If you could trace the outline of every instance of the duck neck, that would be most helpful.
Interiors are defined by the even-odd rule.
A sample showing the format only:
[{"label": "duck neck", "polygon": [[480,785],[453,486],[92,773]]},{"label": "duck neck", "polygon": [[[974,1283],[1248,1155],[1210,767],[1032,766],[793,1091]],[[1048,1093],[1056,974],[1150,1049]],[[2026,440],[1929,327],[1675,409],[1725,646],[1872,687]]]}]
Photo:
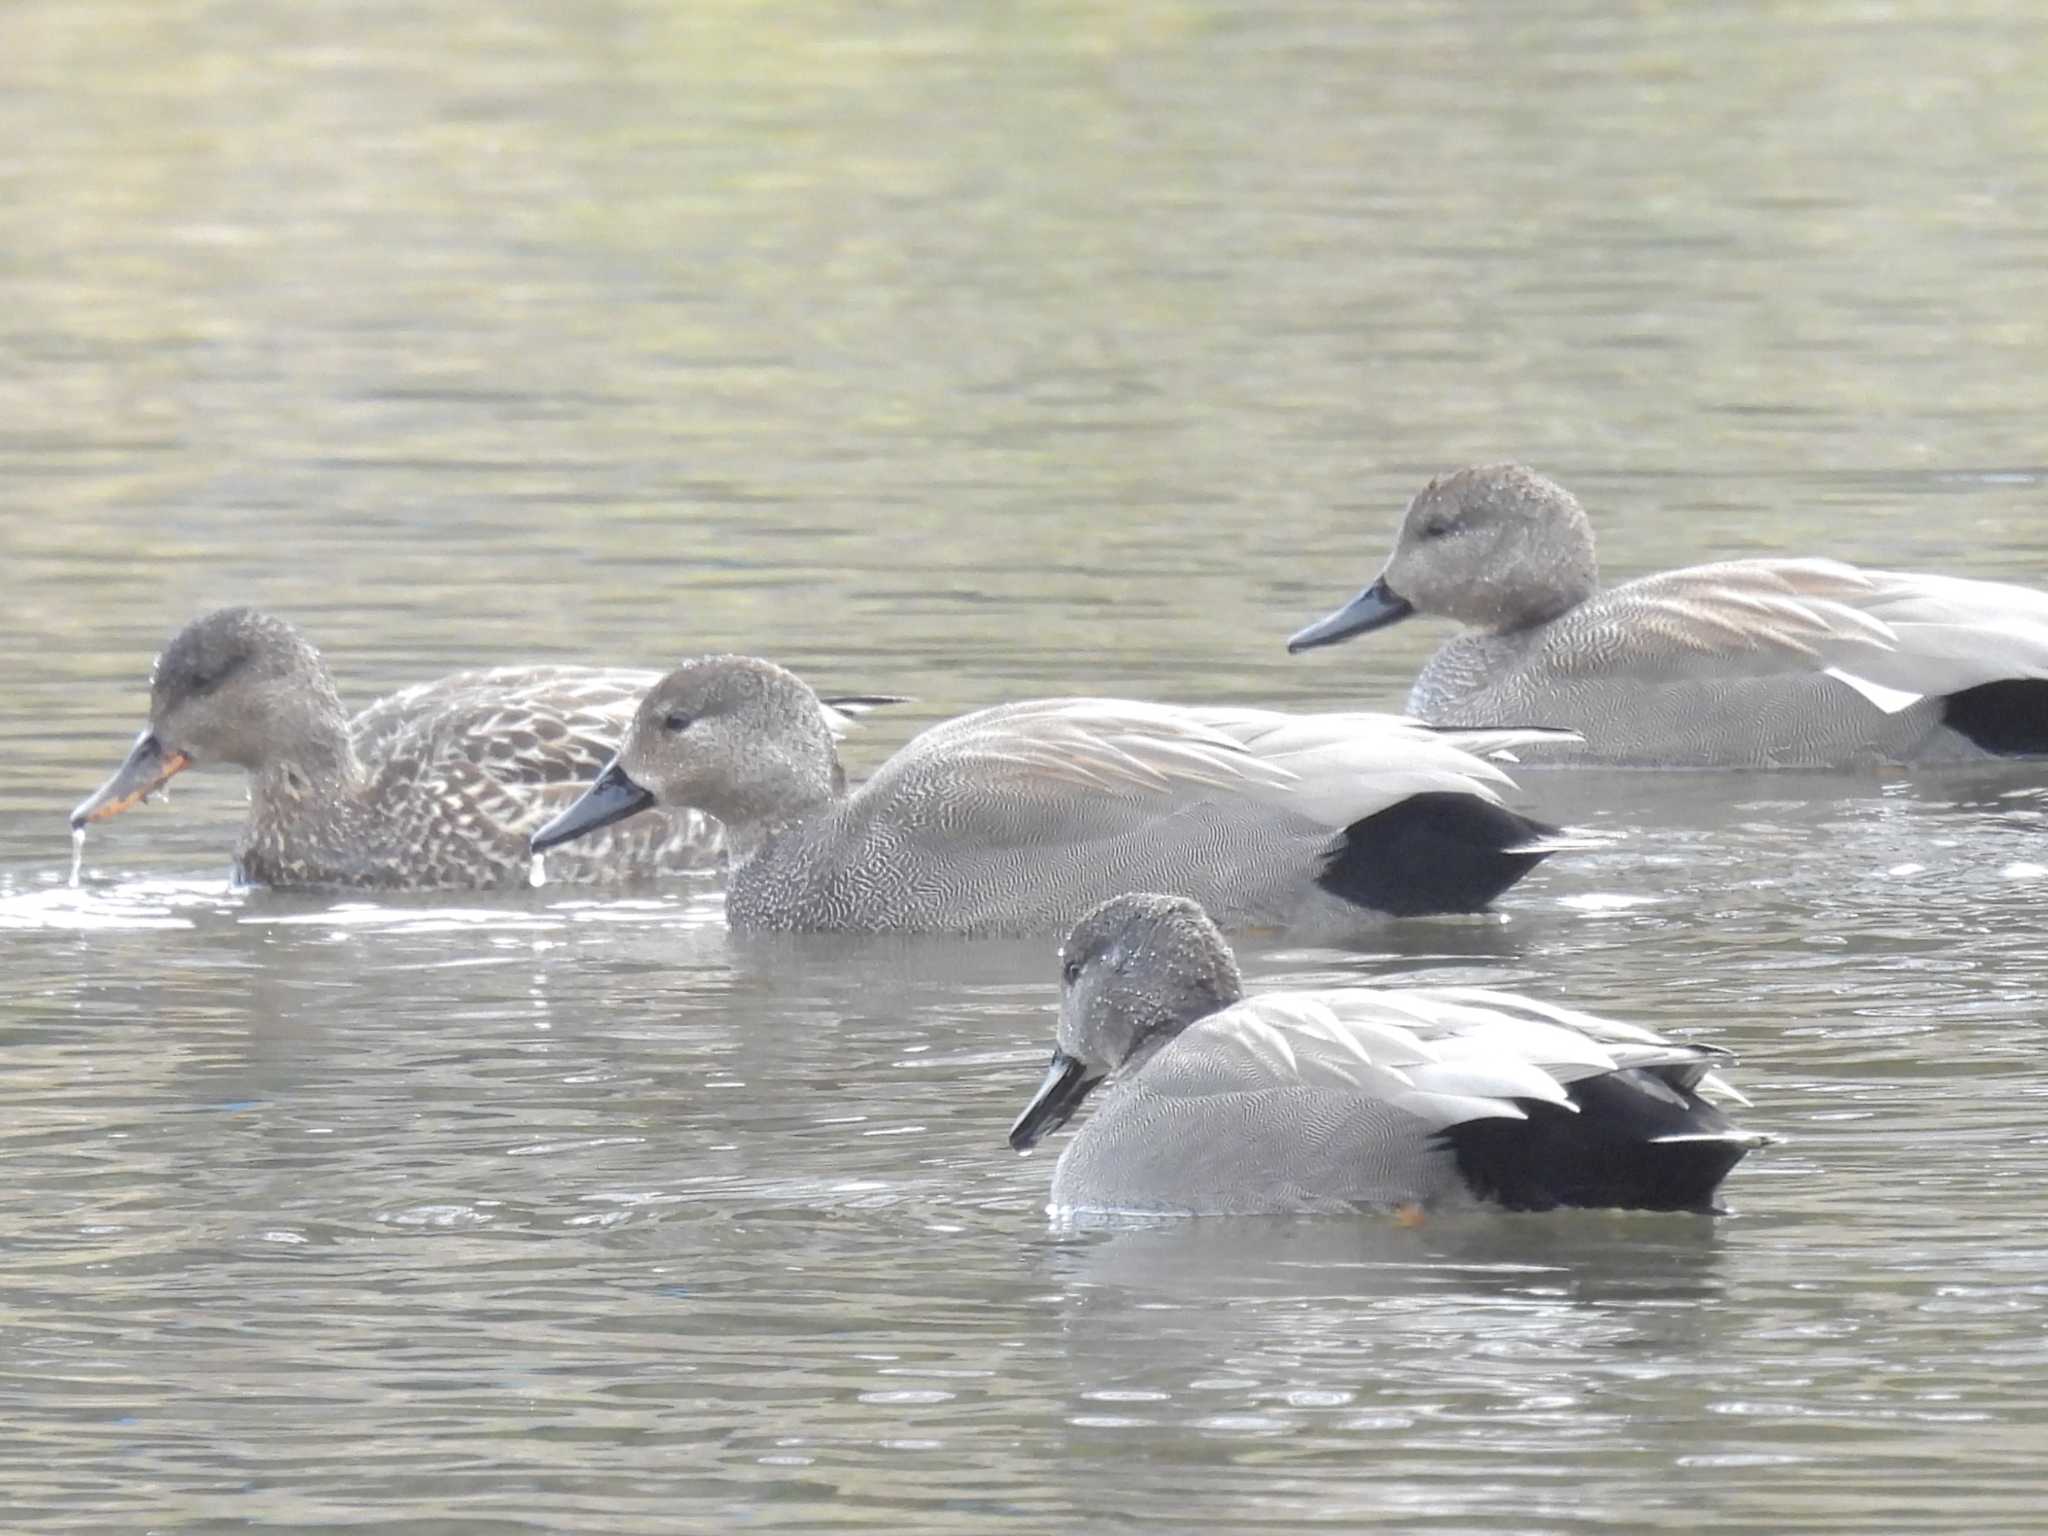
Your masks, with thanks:
[{"label": "duck neck", "polygon": [[1189,1026],[1242,1000],[1243,984],[1233,958],[1225,951],[1215,955],[1201,954],[1192,963],[1192,968],[1178,971],[1172,991],[1161,995],[1152,1010],[1152,1018],[1139,1030],[1121,1070],[1135,1071]]},{"label": "duck neck", "polygon": [[1488,590],[1494,606],[1477,627],[1499,635],[1518,635],[1556,620],[1594,596],[1600,583],[1593,527],[1574,501],[1561,521],[1549,529],[1549,536],[1525,549],[1518,573]]},{"label": "duck neck", "polygon": [[337,697],[329,693],[324,698],[316,695],[280,735],[284,745],[250,767],[252,819],[291,822],[356,801],[365,787],[366,774],[350,739],[347,721]]},{"label": "duck neck", "polygon": [[831,807],[844,796],[844,773],[828,743],[821,758],[812,753],[778,754],[763,762],[744,784],[732,784],[717,804],[702,807],[724,826],[727,857],[735,870],[755,861],[771,845]]},{"label": "duck neck", "polygon": [[1505,637],[1520,636],[1562,617],[1593,596],[1597,590],[1597,570],[1588,551],[1585,567],[1558,572],[1557,582],[1530,594],[1529,600],[1504,609],[1489,623],[1480,626],[1482,632]]}]

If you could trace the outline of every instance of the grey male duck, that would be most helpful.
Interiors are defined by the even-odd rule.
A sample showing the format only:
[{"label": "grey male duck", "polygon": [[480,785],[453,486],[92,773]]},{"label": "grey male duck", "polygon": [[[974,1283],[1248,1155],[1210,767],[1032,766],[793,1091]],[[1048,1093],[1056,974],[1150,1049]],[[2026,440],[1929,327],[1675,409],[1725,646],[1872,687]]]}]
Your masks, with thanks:
[{"label": "grey male duck", "polygon": [[1350,987],[1246,995],[1233,955],[1215,925],[1193,901],[1134,892],[1113,898],[1082,917],[1062,947],[1063,981],[1055,1051],[1043,1082],[1009,1132],[1013,1149],[1030,1151],[1105,1082],[1102,1103],[1058,1158],[1050,1194],[1054,1213],[1249,1214],[1390,1210],[1409,1216],[1436,1208],[1481,1205],[1528,1211],[1580,1206],[1711,1213],[1720,1183],[1746,1153],[1774,1139],[1733,1125],[1706,1094],[1747,1102],[1716,1075],[1727,1053],[1521,996],[1487,989]]},{"label": "grey male duck", "polygon": [[[471,670],[401,690],[349,718],[319,652],[287,621],[244,606],[208,613],[184,627],[158,657],[151,677],[148,723],[115,773],[70,814],[73,829],[120,814],[188,768],[239,768],[249,776],[250,812],[235,851],[238,878],[253,884],[403,890],[507,888],[529,879],[528,834],[563,809],[610,757],[635,704],[660,675],[645,671],[557,665]],[[721,831],[708,817],[685,812],[625,828],[548,862],[549,879],[588,882],[640,879],[713,865],[721,855]],[[842,729],[846,713],[821,703],[819,729]],[[849,710],[889,700],[876,697],[845,700]]]},{"label": "grey male duck", "polygon": [[614,759],[580,800],[533,837],[535,850],[552,849],[652,807],[708,812],[726,827],[730,860],[726,913],[734,928],[985,933],[1058,932],[1103,897],[1138,883],[1187,890],[1232,926],[1280,927],[1339,937],[1379,914],[1478,910],[1562,843],[1552,829],[1504,806],[1507,775],[1472,752],[1549,739],[1548,732],[1437,732],[1394,717],[1360,714],[1307,715],[1084,698],[1038,700],[979,711],[926,729],[849,796],[813,691],[789,671],[754,657],[712,656],[691,661],[661,680],[638,706]]},{"label": "grey male duck", "polygon": [[1429,658],[1407,704],[1416,716],[1444,725],[1527,723],[1569,728],[1584,744],[1545,758],[1630,766],[1813,767],[1962,762],[2048,753],[2048,594],[2006,583],[1861,568],[1830,559],[1742,559],[1668,571],[1600,590],[1591,522],[1567,490],[1519,464],[1467,468],[1432,481],[1411,502],[1382,575],[1344,607],[1291,637],[1291,652],[1332,644],[1420,613],[1454,618],[1468,627]]}]

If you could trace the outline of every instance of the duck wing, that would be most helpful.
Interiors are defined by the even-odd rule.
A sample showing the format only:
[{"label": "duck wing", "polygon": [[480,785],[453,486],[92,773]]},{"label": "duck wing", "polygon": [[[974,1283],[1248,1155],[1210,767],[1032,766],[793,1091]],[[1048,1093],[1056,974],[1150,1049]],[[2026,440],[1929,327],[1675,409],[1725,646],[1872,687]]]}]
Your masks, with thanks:
[{"label": "duck wing", "polygon": [[368,707],[351,722],[351,734],[359,756],[374,773],[387,761],[402,760],[421,770],[438,764],[466,763],[501,785],[582,784],[595,777],[609,760],[640,698],[660,677],[652,672],[570,666],[496,667],[463,672],[401,690]]},{"label": "duck wing", "polygon": [[[1894,643],[1876,655],[1838,664],[1833,673],[1853,686],[1864,683],[1912,697],[1952,695],[1986,683],[2048,679],[2048,593],[2007,583],[1912,573],[1866,572],[1873,585],[1862,612],[1890,629]],[[1904,706],[1859,688],[1890,713]]]},{"label": "duck wing", "polygon": [[[1461,733],[1436,731],[1399,717],[1365,713],[1297,715],[1255,709],[1189,708],[1113,699],[1067,698],[1000,706],[941,723],[910,741],[854,795],[848,809],[913,828],[930,828],[954,844],[970,840],[993,846],[1064,843],[1127,832],[1199,804],[1234,804],[1241,815],[1282,814],[1334,831],[1418,793],[1466,795],[1496,806],[1513,783],[1501,769],[1459,746]],[[1473,732],[1489,748],[1554,738],[1555,732]]]},{"label": "duck wing", "polygon": [[1540,664],[1559,678],[1630,675],[1658,681],[1676,673],[1692,680],[1831,675],[1891,714],[1921,700],[2004,679],[2048,678],[2048,595],[2009,584],[1866,569],[1824,559],[1766,559],[1721,562],[1647,576],[1599,593],[1550,628]]},{"label": "duck wing", "polygon": [[1352,988],[1258,994],[1202,1020],[1161,1051],[1143,1071],[1148,1089],[1181,1097],[1282,1088],[1360,1094],[1392,1102],[1440,1126],[1474,1114],[1520,1118],[1515,1099],[1569,1105],[1568,1089],[1587,1077],[1645,1068],[1678,1090],[1713,1093],[1739,1103],[1748,1103],[1714,1070],[1733,1061],[1722,1049],[1673,1040],[1629,1024],[1486,988]]},{"label": "duck wing", "polygon": [[1744,1154],[1774,1139],[1733,1125],[1701,1095],[1727,1054],[1505,992],[1458,988],[1348,989],[1257,995],[1200,1021],[1162,1049],[1102,1107],[1172,1133],[1172,1156],[1147,1158],[1148,1175],[1182,1190],[1181,1205],[1227,1208],[1313,1208],[1335,1198],[1377,1203],[1441,1192],[1445,1157],[1468,1192],[1516,1210],[1563,1205],[1710,1210],[1719,1183]]},{"label": "duck wing", "polygon": [[1403,1109],[1432,1131],[1478,1116],[1524,1117],[1515,1099],[1568,1102],[1558,1078],[1514,1050],[1442,1050],[1416,1028],[1423,1014],[1414,997],[1404,1006],[1390,990],[1352,988],[1322,992],[1269,993],[1246,999],[1197,1023],[1161,1051],[1142,1071],[1146,1091],[1178,1099],[1231,1094],[1307,1091],[1373,1100]]}]

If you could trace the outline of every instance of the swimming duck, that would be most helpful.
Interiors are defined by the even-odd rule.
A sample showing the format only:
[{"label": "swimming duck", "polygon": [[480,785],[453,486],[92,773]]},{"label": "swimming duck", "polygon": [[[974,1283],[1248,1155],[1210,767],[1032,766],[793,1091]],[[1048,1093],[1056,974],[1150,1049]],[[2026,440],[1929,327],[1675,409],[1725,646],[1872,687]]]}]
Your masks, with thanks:
[{"label": "swimming duck", "polygon": [[796,675],[760,658],[712,655],[686,663],[646,693],[611,762],[577,803],[533,836],[535,850],[551,849],[654,806],[707,812],[725,825],[730,862],[726,913],[734,928],[1003,933],[1058,931],[1103,897],[1138,882],[1187,890],[1230,925],[1350,932],[1372,915],[1480,909],[1562,843],[1553,830],[1503,806],[1508,776],[1472,753],[1549,739],[1546,732],[1435,732],[1398,718],[1361,714],[1294,715],[1258,709],[1192,708],[1100,698],[1047,699],[980,710],[924,730],[849,796],[814,694]]},{"label": "swimming duck", "polygon": [[1290,652],[1326,646],[1422,612],[1457,619],[1469,628],[1434,653],[1412,686],[1408,709],[1438,725],[1529,723],[1569,728],[1584,740],[1544,759],[1641,766],[1814,767],[1951,762],[2048,753],[2048,593],[1982,580],[1866,569],[1829,559],[1743,559],[1673,570],[1599,590],[1592,527],[1578,501],[1562,487],[1518,463],[1465,468],[1432,481],[1411,501],[1384,572],[1349,604],[1291,637]]},{"label": "swimming duck", "polygon": [[1437,1207],[1479,1204],[1526,1212],[1585,1206],[1710,1213],[1720,1182],[1747,1153],[1774,1138],[1735,1127],[1704,1095],[1747,1102],[1716,1075],[1728,1054],[1507,992],[1461,987],[1349,987],[1246,995],[1234,958],[1217,927],[1196,903],[1176,896],[1130,892],[1088,911],[1062,946],[1063,982],[1055,1051],[1043,1082],[1008,1134],[1012,1148],[1028,1152],[1106,1082],[1101,1104],[1060,1155],[1050,1188],[1053,1211],[1233,1214],[1389,1210],[1409,1219]]},{"label": "swimming duck", "polygon": [[[290,623],[248,607],[232,607],[195,619],[173,638],[152,669],[148,723],[115,773],[70,813],[73,831],[128,810],[187,768],[234,767],[248,773],[251,808],[235,852],[238,878],[247,883],[402,890],[503,888],[527,882],[531,867],[526,835],[569,802],[609,757],[635,703],[659,677],[653,672],[573,666],[506,667],[464,672],[394,693],[349,719],[319,652]],[[548,878],[575,882],[638,879],[715,864],[722,844],[718,827],[700,814],[656,817],[548,862]],[[842,729],[846,713],[820,704],[820,730]],[[849,710],[889,701],[876,696],[845,701]]]}]

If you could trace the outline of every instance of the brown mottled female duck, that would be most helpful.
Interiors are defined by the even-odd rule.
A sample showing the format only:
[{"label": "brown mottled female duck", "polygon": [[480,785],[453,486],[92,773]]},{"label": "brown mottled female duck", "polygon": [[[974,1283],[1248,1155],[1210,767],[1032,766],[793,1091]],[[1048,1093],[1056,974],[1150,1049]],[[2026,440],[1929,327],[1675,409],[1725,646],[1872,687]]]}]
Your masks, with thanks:
[{"label": "brown mottled female duck", "polygon": [[[319,653],[291,624],[252,608],[218,610],[185,626],[159,656],[152,674],[148,723],[117,772],[70,814],[73,830],[126,811],[186,768],[237,767],[249,774],[251,809],[236,849],[237,879],[253,884],[409,890],[509,888],[529,879],[528,835],[571,803],[609,759],[638,702],[659,675],[635,670],[568,666],[505,667],[464,672],[399,691],[349,718]],[[618,882],[713,866],[721,859],[722,831],[703,814],[683,812],[642,819],[547,860],[549,881]],[[837,734],[851,712],[891,699],[865,697],[822,704],[827,727]]]}]

